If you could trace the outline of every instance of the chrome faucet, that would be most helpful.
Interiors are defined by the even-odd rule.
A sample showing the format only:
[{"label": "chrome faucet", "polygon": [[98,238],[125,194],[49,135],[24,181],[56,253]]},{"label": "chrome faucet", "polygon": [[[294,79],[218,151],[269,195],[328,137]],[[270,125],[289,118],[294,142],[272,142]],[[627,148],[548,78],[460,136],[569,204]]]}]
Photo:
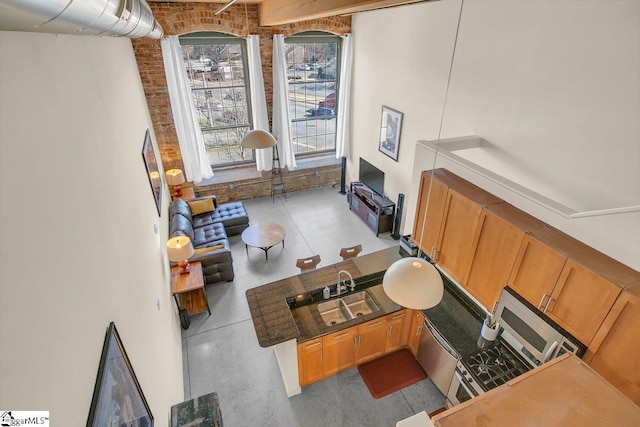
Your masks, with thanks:
[{"label": "chrome faucet", "polygon": [[[356,286],[351,275],[348,271],[344,270],[340,270],[338,274],[338,282],[336,288],[336,295],[341,295],[342,291],[346,291],[346,287],[348,286],[352,292],[353,292]],[[344,279],[341,283],[341,277],[342,273],[345,273],[349,278],[349,284],[347,285],[345,280]]]}]

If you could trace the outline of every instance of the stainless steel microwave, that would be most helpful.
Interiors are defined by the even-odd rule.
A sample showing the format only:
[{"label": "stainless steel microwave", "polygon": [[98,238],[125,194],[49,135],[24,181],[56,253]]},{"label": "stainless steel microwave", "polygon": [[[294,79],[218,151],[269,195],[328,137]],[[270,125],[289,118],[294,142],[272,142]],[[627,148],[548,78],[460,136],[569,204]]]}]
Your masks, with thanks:
[{"label": "stainless steel microwave", "polygon": [[506,286],[503,290],[494,315],[503,329],[502,336],[532,367],[538,366],[564,353],[571,353],[581,356],[586,349],[584,345],[541,312],[510,288]]}]

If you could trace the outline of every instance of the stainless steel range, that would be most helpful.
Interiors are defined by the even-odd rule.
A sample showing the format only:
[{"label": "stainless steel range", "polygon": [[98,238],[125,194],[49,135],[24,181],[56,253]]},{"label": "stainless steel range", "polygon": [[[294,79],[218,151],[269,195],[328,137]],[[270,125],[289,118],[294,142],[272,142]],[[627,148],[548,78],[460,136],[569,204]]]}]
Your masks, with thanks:
[{"label": "stainless steel range", "polygon": [[494,316],[503,329],[498,338],[484,347],[464,355],[457,362],[453,378],[446,397],[452,405],[456,405],[501,385],[518,376],[564,353],[569,352],[581,356],[585,350],[585,346],[532,306],[511,289],[507,287],[503,291]]}]

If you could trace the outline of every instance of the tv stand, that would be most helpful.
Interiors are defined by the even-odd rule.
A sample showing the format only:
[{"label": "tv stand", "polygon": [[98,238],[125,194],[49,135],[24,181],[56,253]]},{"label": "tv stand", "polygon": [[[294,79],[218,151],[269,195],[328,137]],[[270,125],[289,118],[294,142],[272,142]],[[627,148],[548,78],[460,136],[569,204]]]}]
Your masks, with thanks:
[{"label": "tv stand", "polygon": [[392,230],[395,211],[395,203],[388,198],[378,195],[368,186],[360,182],[352,182],[350,185],[350,194],[349,209],[357,214],[376,234],[376,236],[380,233],[389,232]]}]

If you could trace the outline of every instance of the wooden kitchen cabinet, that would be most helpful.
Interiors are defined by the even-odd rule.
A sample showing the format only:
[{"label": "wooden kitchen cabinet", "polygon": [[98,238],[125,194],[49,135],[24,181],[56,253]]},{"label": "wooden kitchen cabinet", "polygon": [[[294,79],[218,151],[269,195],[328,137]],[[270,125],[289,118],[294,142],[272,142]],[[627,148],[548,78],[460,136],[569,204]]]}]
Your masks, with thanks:
[{"label": "wooden kitchen cabinet", "polygon": [[640,406],[640,340],[638,334],[638,327],[640,323],[640,283],[630,289],[623,291],[617,300],[588,348],[583,360],[588,363],[591,367],[636,404]]},{"label": "wooden kitchen cabinet", "polygon": [[298,367],[299,381],[301,386],[304,386],[324,378],[323,369],[323,347],[322,338],[316,338],[316,339],[305,342],[298,345]]},{"label": "wooden kitchen cabinet", "polygon": [[544,313],[586,345],[589,345],[621,291],[621,288],[608,281],[571,259],[568,259],[549,299],[545,306]]},{"label": "wooden kitchen cabinet", "polygon": [[499,298],[502,289],[507,283],[523,239],[527,231],[544,227],[544,223],[530,216],[507,203],[504,202],[485,207],[482,211],[471,251],[471,264],[463,283],[464,287],[487,309],[491,310]]},{"label": "wooden kitchen cabinet", "polygon": [[356,335],[356,327],[343,330],[327,335],[322,338],[323,346],[323,377],[330,376],[349,368],[353,367],[354,363],[355,348],[354,343],[354,339]]},{"label": "wooden kitchen cabinet", "polygon": [[[442,223],[445,204],[448,190],[448,186],[436,178],[430,188],[431,179],[431,175],[430,171],[423,171],[421,175],[421,180],[419,193],[416,208],[416,212],[412,235],[412,239],[424,253],[433,258],[437,247],[438,239]],[[432,194],[429,196],[430,189]]]},{"label": "wooden kitchen cabinet", "polygon": [[419,345],[424,323],[425,318],[421,311],[417,310],[407,310],[410,314],[410,322],[409,333],[408,337],[407,346],[415,357],[417,357]]},{"label": "wooden kitchen cabinet", "polygon": [[355,342],[355,364],[358,365],[382,356],[384,354],[386,339],[386,319],[380,318],[357,326]]},{"label": "wooden kitchen cabinet", "polygon": [[533,305],[542,310],[558,279],[567,260],[567,256],[537,239],[535,235],[526,235],[523,239],[507,284]]},{"label": "wooden kitchen cabinet", "polygon": [[[463,179],[443,169],[422,172],[421,185],[414,224],[413,239],[423,251],[427,254],[459,283],[463,284],[469,265],[472,246],[483,207],[502,202],[498,198]],[[433,182],[429,197],[429,188],[431,179],[433,173]]]},{"label": "wooden kitchen cabinet", "polygon": [[464,280],[470,260],[472,244],[479,221],[482,207],[454,190],[449,189],[446,202],[443,222],[438,242],[436,256],[436,262],[458,282],[464,285]]},{"label": "wooden kitchen cabinet", "polygon": [[405,309],[399,312],[386,316],[386,325],[387,335],[385,345],[384,352],[387,353],[397,350],[407,345],[410,322],[409,316],[407,313],[410,311]]},{"label": "wooden kitchen cabinet", "polygon": [[[407,341],[412,310],[403,310],[321,337],[298,344],[297,349],[299,383],[304,386],[384,355],[407,345]],[[418,315],[417,321],[421,331],[423,316],[421,312],[415,311]],[[415,346],[414,354],[416,353],[420,335]]]}]

